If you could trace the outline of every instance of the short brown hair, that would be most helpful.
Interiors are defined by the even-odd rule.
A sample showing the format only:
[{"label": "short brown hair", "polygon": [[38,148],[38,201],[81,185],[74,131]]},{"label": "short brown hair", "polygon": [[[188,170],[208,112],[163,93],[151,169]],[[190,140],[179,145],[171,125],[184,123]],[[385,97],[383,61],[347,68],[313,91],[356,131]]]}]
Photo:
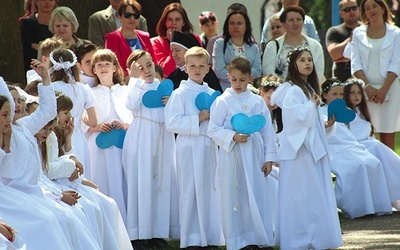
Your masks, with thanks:
[{"label": "short brown hair", "polygon": [[59,48],[63,46],[63,43],[61,39],[53,37],[54,38],[48,38],[44,40],[44,41],[40,43],[40,48],[42,56],[49,57],[50,54],[54,49]]},{"label": "short brown hair", "polygon": [[249,60],[245,58],[240,57],[236,57],[238,58],[233,59],[230,65],[230,67],[229,72],[230,72],[234,69],[235,69],[239,70],[242,74],[247,74],[251,75],[251,64]]},{"label": "short brown hair", "polygon": [[139,3],[135,0],[123,0],[118,10],[118,15],[120,16],[124,15],[123,14],[126,10],[128,6],[131,6],[140,16],[141,12],[141,8],[142,10],[140,3]]}]

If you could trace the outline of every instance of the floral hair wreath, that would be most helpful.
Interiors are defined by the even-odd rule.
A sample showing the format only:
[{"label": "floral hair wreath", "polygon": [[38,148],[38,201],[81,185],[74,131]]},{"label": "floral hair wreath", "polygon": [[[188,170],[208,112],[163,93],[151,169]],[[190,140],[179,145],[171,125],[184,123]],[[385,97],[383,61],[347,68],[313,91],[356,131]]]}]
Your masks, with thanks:
[{"label": "floral hair wreath", "polygon": [[263,81],[261,84],[262,87],[266,87],[269,86],[273,87],[277,87],[281,85],[281,83],[276,81],[271,81],[265,80],[267,81]]},{"label": "floral hair wreath", "polygon": [[345,84],[341,82],[337,81],[332,82],[334,83],[327,85],[329,86],[324,86],[326,87],[322,88],[323,93],[327,93],[331,88],[338,86],[344,86]]},{"label": "floral hair wreath", "polygon": [[354,78],[347,80],[344,84],[345,86],[349,85],[356,84],[360,85],[363,90],[365,88],[365,84],[363,80],[361,79],[355,78]]},{"label": "floral hair wreath", "polygon": [[62,68],[69,78],[69,83],[74,83],[76,82],[72,74],[71,68],[76,65],[77,61],[77,58],[73,51],[72,51],[69,49],[64,49],[67,51],[71,54],[73,58],[72,62],[68,61],[63,61],[62,57],[59,58],[59,62],[56,61],[53,56],[54,52],[54,50],[50,53],[49,58],[53,65],[49,70],[49,74],[53,73],[55,71],[60,71]]},{"label": "floral hair wreath", "polygon": [[311,54],[310,48],[306,46],[302,45],[295,47],[293,50],[288,53],[287,57],[287,61],[288,65],[290,63],[290,59],[291,55],[295,52],[300,52],[306,50],[310,52]]}]

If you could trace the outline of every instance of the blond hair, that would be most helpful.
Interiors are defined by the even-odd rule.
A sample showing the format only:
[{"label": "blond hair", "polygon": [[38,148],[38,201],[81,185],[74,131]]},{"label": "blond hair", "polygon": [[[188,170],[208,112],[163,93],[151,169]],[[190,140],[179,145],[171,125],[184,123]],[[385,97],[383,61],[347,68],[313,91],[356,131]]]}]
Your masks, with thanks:
[{"label": "blond hair", "polygon": [[184,56],[185,58],[185,63],[187,63],[188,58],[191,56],[195,56],[200,58],[204,58],[207,62],[209,62],[210,56],[208,52],[204,48],[197,46],[195,46],[187,50]]}]

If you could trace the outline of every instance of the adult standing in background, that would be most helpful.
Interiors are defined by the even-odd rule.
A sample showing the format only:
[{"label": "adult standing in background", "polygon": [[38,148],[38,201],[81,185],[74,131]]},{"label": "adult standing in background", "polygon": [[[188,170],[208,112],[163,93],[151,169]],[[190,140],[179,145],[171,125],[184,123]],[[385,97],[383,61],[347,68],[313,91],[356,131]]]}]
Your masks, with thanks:
[{"label": "adult standing in background", "polygon": [[[109,0],[110,4],[106,9],[96,12],[89,17],[88,39],[98,46],[103,47],[105,46],[105,35],[116,30],[122,26],[121,22],[117,15],[118,10],[123,0]],[[148,31],[147,26],[147,21],[145,17],[141,15],[138,22],[137,29],[147,32]]]},{"label": "adult standing in background", "polygon": [[30,70],[31,59],[35,59],[38,57],[39,43],[47,38],[52,37],[53,35],[49,28],[50,17],[53,10],[56,6],[59,0],[37,0],[31,3],[37,5],[37,12],[32,14],[27,17],[20,18],[20,23],[21,39],[23,47],[23,51],[24,65],[25,72]]},{"label": "adult standing in background", "polygon": [[219,79],[221,87],[224,90],[230,86],[227,74],[229,71],[232,60],[238,57],[243,57],[249,60],[251,64],[251,75],[255,78],[261,76],[261,57],[258,45],[255,40],[252,34],[252,28],[250,20],[246,12],[234,11],[228,14],[225,20],[223,28],[223,37],[218,39],[215,43],[212,56],[213,60],[212,68]]},{"label": "adult standing in background", "polygon": [[303,34],[302,29],[304,25],[305,13],[303,9],[299,6],[293,5],[285,9],[280,16],[280,20],[286,30],[286,33],[280,37],[276,39],[277,43],[273,42],[267,43],[263,56],[262,67],[264,76],[271,74],[276,75],[283,79],[286,79],[289,64],[287,60],[288,53],[298,48],[307,47],[310,49],[317,74],[319,82],[322,83],[324,72],[324,58],[322,46],[318,41]]},{"label": "adult standing in background", "polygon": [[332,76],[338,79],[342,82],[346,81],[351,75],[350,63],[350,59],[343,56],[344,50],[347,44],[351,42],[351,36],[354,28],[359,26],[359,12],[356,0],[341,0],[339,3],[339,13],[344,22],[339,25],[335,26],[329,28],[326,35],[326,46],[329,54],[333,62]]},{"label": "adult standing in background", "polygon": [[179,0],[161,0],[163,1],[157,0],[138,0],[142,7],[142,14],[147,18],[147,22],[148,32],[150,33],[150,37],[154,37],[157,36],[156,27],[159,20],[163,12],[165,7],[172,3],[181,3],[181,1]]},{"label": "adult standing in background", "polygon": [[398,50],[400,46],[400,29],[393,24],[391,14],[387,4],[384,0],[363,0],[360,5],[361,11],[361,19],[364,24],[354,29],[351,43],[352,47],[351,54],[351,71],[354,76],[363,80],[366,84],[364,88],[368,99],[368,108],[370,112],[372,124],[377,132],[382,143],[394,150],[395,132],[400,131],[400,102],[397,100],[400,95],[399,75],[400,63],[400,54]]},{"label": "adult standing in background", "polygon": [[[151,39],[151,42],[154,50],[155,56],[155,62],[163,68],[164,76],[167,79],[168,75],[176,69],[176,64],[172,56],[170,47],[171,35],[173,31],[186,32],[193,33],[193,26],[189,20],[187,13],[183,6],[179,3],[173,3],[167,6],[166,6],[159,20],[156,28],[158,36]],[[194,34],[199,42],[200,45],[202,41],[198,35]]]},{"label": "adult standing in background", "polygon": [[[318,41],[320,41],[313,19],[309,16],[305,14],[304,20],[303,31],[305,35]],[[268,33],[270,28],[268,20],[264,23],[264,24],[261,35],[261,39],[260,44],[264,44],[268,42],[267,36],[268,38]],[[281,0],[282,7],[278,14],[279,15],[283,12],[285,8],[292,6],[298,6],[300,1],[301,0]]]},{"label": "adult standing in background", "polygon": [[154,52],[150,41],[150,37],[148,33],[143,31],[137,30],[137,26],[140,21],[141,5],[135,0],[124,0],[120,6],[117,13],[120,20],[122,24],[120,28],[106,35],[105,47],[113,51],[116,55],[119,63],[124,73],[124,77],[128,76],[126,62],[132,51],[137,49],[141,49],[147,51],[152,57],[154,61],[155,59]]}]

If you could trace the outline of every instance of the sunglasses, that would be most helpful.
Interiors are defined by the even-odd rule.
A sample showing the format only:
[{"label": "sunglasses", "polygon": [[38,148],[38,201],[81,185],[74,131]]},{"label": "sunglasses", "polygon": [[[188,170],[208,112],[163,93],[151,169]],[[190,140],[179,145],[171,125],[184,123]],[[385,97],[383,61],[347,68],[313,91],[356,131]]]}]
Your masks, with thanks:
[{"label": "sunglasses", "polygon": [[354,6],[350,7],[347,7],[343,9],[341,9],[345,12],[350,12],[350,10],[356,11],[358,8],[358,6]]},{"label": "sunglasses", "polygon": [[138,19],[140,18],[140,14],[136,13],[134,13],[124,12],[123,15],[126,19],[130,19],[128,18],[134,17],[134,19]]}]

